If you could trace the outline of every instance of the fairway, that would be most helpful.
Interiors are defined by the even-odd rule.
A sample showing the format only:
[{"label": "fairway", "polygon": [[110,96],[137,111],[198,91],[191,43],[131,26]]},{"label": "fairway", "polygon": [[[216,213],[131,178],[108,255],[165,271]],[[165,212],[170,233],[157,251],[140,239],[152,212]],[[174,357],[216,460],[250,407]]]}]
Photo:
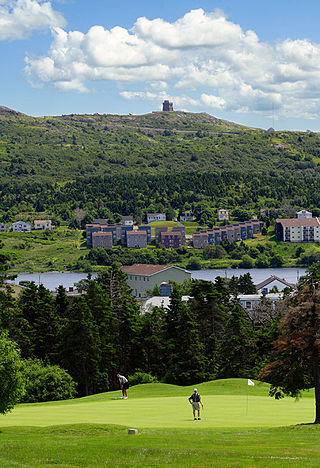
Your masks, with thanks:
[{"label": "fairway", "polygon": [[224,381],[215,381],[198,385],[198,389],[203,398],[204,410],[201,421],[194,421],[188,398],[193,391],[192,387],[180,387],[162,384],[146,384],[130,388],[128,401],[120,399],[120,392],[111,392],[75,400],[37,404],[26,404],[17,406],[12,413],[0,417],[0,427],[11,426],[42,426],[85,423],[96,424],[112,424],[142,428],[182,428],[189,429],[201,424],[202,428],[263,427],[275,427],[312,422],[314,418],[314,405],[313,392],[305,393],[304,397],[298,400],[287,398],[280,400],[276,400],[267,396],[269,387],[265,384],[259,384],[248,389],[248,410],[247,412],[246,379],[231,379]]}]

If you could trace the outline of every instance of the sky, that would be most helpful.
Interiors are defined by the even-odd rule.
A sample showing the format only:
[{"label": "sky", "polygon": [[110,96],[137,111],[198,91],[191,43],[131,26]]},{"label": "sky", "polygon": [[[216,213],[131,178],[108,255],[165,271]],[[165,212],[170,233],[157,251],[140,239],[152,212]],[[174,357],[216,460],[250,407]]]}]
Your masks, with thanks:
[{"label": "sky", "polygon": [[168,99],[174,103],[174,110],[192,112],[206,112],[219,118],[254,127],[308,131],[320,131],[320,4],[319,0],[259,0],[121,0],[0,0],[0,106],[5,106],[33,116],[94,113],[119,114],[143,114],[161,109],[163,100]]}]

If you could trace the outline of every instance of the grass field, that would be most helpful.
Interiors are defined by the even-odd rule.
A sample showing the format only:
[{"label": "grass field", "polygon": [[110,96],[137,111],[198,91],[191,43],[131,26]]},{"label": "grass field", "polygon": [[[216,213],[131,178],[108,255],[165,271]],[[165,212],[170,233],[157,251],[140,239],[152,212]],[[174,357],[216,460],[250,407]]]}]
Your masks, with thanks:
[{"label": "grass field", "polygon": [[[121,392],[110,392],[70,401],[18,405],[11,414],[0,417],[0,466],[42,467],[57,466],[63,467],[144,466],[191,466],[274,467],[291,466],[296,467],[319,466],[320,452],[319,438],[320,434],[318,427],[312,424],[314,417],[314,401],[313,392],[305,392],[300,400],[287,399],[275,400],[267,396],[269,386],[260,383],[248,388],[244,379],[230,379],[199,384],[197,388],[203,399],[205,408],[201,421],[193,421],[191,408],[187,400],[194,388],[160,384],[147,384],[130,388],[128,401],[119,399]],[[127,435],[127,428],[136,428],[140,431],[138,436]],[[246,395],[248,389],[248,412]]]},{"label": "grass field", "polygon": [[0,233],[0,239],[4,244],[3,252],[10,255],[10,272],[14,273],[21,272],[35,272],[54,271],[63,271],[66,265],[70,264],[76,261],[81,255],[85,255],[88,251],[86,247],[82,245],[80,249],[80,231],[60,230],[55,231],[46,231],[16,232]]}]

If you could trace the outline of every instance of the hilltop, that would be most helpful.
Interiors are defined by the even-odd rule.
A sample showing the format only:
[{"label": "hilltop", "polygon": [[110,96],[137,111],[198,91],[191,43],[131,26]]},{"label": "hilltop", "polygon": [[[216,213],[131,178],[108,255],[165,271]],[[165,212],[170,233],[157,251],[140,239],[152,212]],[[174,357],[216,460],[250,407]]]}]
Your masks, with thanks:
[{"label": "hilltop", "polygon": [[65,115],[53,117],[30,117],[2,106],[0,114],[0,182],[62,182],[75,180],[77,177],[125,174],[149,174],[170,173],[184,170],[202,172],[220,170],[239,170],[243,173],[257,171],[273,170],[277,171],[313,168],[320,160],[318,156],[320,144],[319,136],[293,132],[283,132],[269,133],[218,119],[205,113],[197,114],[182,112],[155,112],[144,115]]}]

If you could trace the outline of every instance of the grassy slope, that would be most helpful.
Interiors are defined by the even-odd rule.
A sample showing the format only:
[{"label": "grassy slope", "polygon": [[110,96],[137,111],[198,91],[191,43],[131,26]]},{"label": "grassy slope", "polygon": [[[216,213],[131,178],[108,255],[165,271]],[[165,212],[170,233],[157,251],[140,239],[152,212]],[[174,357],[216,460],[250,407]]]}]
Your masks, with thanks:
[{"label": "grassy slope", "polygon": [[[30,272],[61,271],[67,266],[74,264],[81,256],[85,256],[89,251],[82,237],[80,242],[80,231],[76,232],[77,247],[75,247],[75,231],[71,230],[51,232],[50,233],[38,232],[33,231],[28,233],[0,233],[0,239],[4,244],[3,252],[10,255],[10,269],[11,273]],[[270,245],[272,249],[284,259],[283,267],[298,267],[295,251],[299,245],[304,249],[304,253],[310,253],[313,251],[319,251],[320,247],[318,243],[302,244],[280,242],[276,240],[272,229],[269,229],[268,235],[245,241],[245,244],[249,247],[255,247],[260,244],[265,246]],[[241,260],[235,260],[227,258],[217,259],[203,260],[201,250],[190,247],[181,264],[182,267],[186,267],[190,256],[198,256],[202,264],[202,268],[234,268],[238,266]],[[170,228],[178,223],[168,221],[166,222],[150,223],[152,230],[152,236],[156,225],[166,225]],[[192,227],[190,222],[188,228],[190,233],[196,229],[196,223]],[[99,267],[93,265],[93,270],[99,270]],[[147,248],[153,249],[156,247],[152,246]]]},{"label": "grassy slope", "polygon": [[[66,230],[49,233],[32,231],[32,232],[19,233],[15,232],[0,233],[0,239],[4,244],[3,253],[9,254],[11,260],[10,265],[10,272],[14,273],[21,272],[63,271],[67,265],[73,263],[82,255],[89,251],[85,246],[79,244],[79,232]],[[75,237],[77,242],[77,247],[75,247]]]},{"label": "grassy slope", "polygon": [[[254,467],[317,466],[320,454],[318,427],[312,425],[284,426],[312,421],[314,408],[312,393],[306,393],[299,402],[289,399],[276,401],[266,396],[268,386],[262,383],[249,388],[249,411],[246,417],[246,379],[231,379],[201,384],[197,386],[203,396],[205,411],[203,421],[193,421],[190,407],[186,399],[192,391],[192,387],[179,387],[161,384],[144,385],[130,388],[129,400],[113,400],[120,392],[112,392],[71,401],[19,406],[9,416],[0,416],[1,438],[0,463],[2,467],[21,466],[101,467],[106,466],[200,466],[250,466]],[[127,436],[127,427],[139,427],[139,436]],[[47,427],[36,427],[40,424]]]}]

